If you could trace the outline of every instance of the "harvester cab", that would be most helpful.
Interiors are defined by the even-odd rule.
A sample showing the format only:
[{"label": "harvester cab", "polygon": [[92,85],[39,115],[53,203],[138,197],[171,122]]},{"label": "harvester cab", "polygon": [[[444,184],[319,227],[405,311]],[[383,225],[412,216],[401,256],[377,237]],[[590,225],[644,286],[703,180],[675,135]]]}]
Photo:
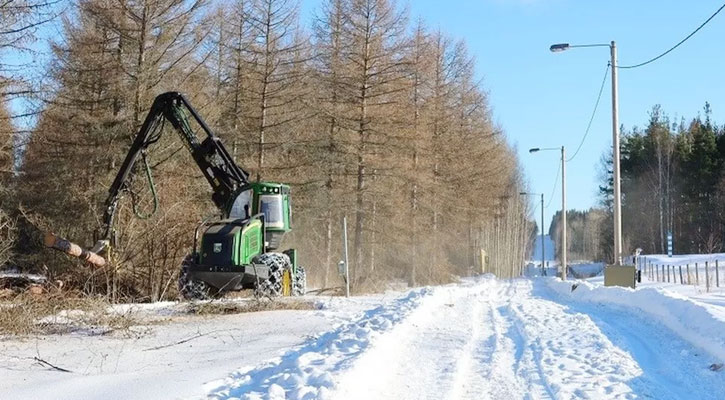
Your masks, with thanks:
[{"label": "harvester cab", "polygon": [[290,189],[288,185],[266,182],[257,182],[243,188],[232,203],[227,214],[231,219],[245,219],[256,214],[263,214],[265,220],[267,248],[274,250],[279,248],[284,235],[291,230],[291,208]]},{"label": "harvester cab", "polygon": [[[100,265],[98,254],[114,241],[114,217],[118,203],[128,188],[129,178],[137,161],[141,159],[154,195],[154,210],[158,204],[146,155],[148,147],[157,142],[163,132],[164,122],[169,122],[178,134],[212,189],[212,201],[221,212],[221,219],[203,221],[195,230],[192,252],[182,262],[179,278],[179,294],[186,299],[202,299],[244,288],[253,288],[257,296],[303,295],[306,289],[305,270],[297,264],[296,250],[292,249],[278,252],[285,234],[291,230],[291,209],[290,186],[281,183],[249,181],[249,173],[237,165],[225,147],[183,95],[176,92],[167,92],[156,97],[147,116],[111,186],[105,205],[101,239],[90,253],[60,238],[51,237],[46,239],[47,245]],[[195,121],[201,132],[194,131],[190,120]]]}]

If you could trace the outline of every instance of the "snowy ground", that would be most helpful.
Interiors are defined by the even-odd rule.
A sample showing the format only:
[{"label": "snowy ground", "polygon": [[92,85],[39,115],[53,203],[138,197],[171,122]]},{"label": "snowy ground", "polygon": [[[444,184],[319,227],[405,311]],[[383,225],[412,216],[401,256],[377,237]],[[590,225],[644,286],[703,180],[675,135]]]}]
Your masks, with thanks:
[{"label": "snowy ground", "polygon": [[704,286],[684,285],[672,283],[665,283],[649,280],[644,274],[642,281],[637,287],[644,288],[652,287],[667,291],[669,293],[675,294],[686,297],[704,305],[714,312],[722,316],[722,319],[725,320],[725,287],[711,288],[708,293]]},{"label": "snowy ground", "polygon": [[[657,288],[638,289],[606,288],[584,281],[572,292],[571,285],[552,278],[521,279],[502,281],[486,276],[447,286],[416,289],[391,296],[327,300],[322,311],[280,311],[204,318],[188,317],[148,328],[153,331],[132,338],[51,336],[21,340],[9,339],[0,340],[0,392],[3,398],[143,399],[184,398],[241,399],[587,399],[721,399],[725,397],[725,371],[712,371],[708,368],[725,360],[725,320],[698,302]],[[36,356],[73,372],[60,372],[38,364]]]},{"label": "snowy ground", "polygon": [[[312,299],[320,303],[321,310],[286,310],[227,315],[185,315],[179,312],[179,304],[171,302],[130,306],[135,317],[142,321],[156,321],[148,325],[135,327],[127,331],[96,336],[91,329],[68,335],[44,335],[22,338],[0,337],[0,399],[197,399],[205,397],[204,383],[221,378],[244,365],[254,365],[274,357],[289,348],[301,345],[314,336],[387,299],[395,294],[350,299],[317,297]],[[61,372],[39,362],[35,357],[72,372]]]}]

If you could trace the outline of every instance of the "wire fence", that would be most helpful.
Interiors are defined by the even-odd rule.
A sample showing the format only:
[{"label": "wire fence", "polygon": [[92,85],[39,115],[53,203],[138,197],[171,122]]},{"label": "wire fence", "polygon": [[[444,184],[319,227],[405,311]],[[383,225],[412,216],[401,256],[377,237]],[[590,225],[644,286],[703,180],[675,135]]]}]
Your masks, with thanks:
[{"label": "wire fence", "polygon": [[651,281],[695,286],[699,287],[704,286],[708,293],[715,288],[719,288],[725,284],[725,277],[722,276],[725,271],[723,271],[724,262],[718,259],[692,262],[679,262],[675,261],[671,263],[662,262],[660,259],[648,260],[646,256],[641,256],[637,261],[639,270]]}]

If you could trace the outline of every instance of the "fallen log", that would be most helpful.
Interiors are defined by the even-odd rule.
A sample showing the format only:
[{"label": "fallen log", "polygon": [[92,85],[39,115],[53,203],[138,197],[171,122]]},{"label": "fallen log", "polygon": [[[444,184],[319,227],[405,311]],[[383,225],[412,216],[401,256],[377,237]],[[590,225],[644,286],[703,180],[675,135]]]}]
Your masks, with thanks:
[{"label": "fallen log", "polygon": [[85,250],[78,245],[67,240],[59,237],[51,233],[46,233],[44,239],[45,246],[61,251],[67,254],[81,259],[97,267],[104,267],[107,261],[101,256],[91,251]]}]

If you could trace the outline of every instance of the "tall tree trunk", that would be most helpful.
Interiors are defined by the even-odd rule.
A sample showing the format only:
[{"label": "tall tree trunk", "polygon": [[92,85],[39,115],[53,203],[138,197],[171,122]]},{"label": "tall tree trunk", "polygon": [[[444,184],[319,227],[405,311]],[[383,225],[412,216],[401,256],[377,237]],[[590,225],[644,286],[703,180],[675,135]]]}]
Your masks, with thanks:
[{"label": "tall tree trunk", "polygon": [[[363,62],[361,66],[360,104],[359,108],[358,125],[358,146],[357,169],[356,204],[356,214],[355,237],[354,247],[355,249],[355,266],[361,273],[364,262],[364,242],[363,238],[365,226],[364,195],[366,188],[366,168],[367,136],[368,90],[370,67],[370,37],[368,32],[363,43]],[[370,20],[367,23],[367,31],[370,32]]]},{"label": "tall tree trunk", "polygon": [[137,52],[138,51],[136,63],[137,65],[134,96],[134,110],[133,114],[134,122],[134,127],[137,128],[140,126],[140,117],[143,105],[142,104],[146,83],[144,78],[146,74],[146,44],[148,7],[144,3],[140,21],[140,27]]},{"label": "tall tree trunk", "polygon": [[256,175],[257,181],[261,181],[262,171],[264,167],[265,149],[265,130],[267,126],[268,98],[269,88],[273,65],[272,42],[272,32],[271,19],[273,11],[272,8],[272,1],[267,2],[267,12],[264,29],[265,39],[265,49],[264,58],[265,56],[264,72],[262,82],[260,105],[260,116],[258,138],[258,150],[257,171]]}]

